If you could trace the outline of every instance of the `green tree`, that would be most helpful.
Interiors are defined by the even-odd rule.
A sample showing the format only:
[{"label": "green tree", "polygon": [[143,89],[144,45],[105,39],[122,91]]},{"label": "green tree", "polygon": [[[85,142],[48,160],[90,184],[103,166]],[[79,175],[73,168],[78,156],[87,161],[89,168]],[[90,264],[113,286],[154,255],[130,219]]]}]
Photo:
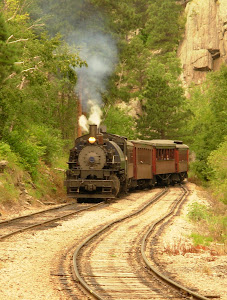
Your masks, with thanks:
[{"label": "green tree", "polygon": [[7,25],[4,18],[3,14],[0,12],[0,87],[9,74],[15,69],[14,64],[14,63],[16,59],[16,54],[12,46],[12,45],[9,44],[7,40],[9,36]]},{"label": "green tree", "polygon": [[147,79],[147,71],[149,66],[149,62],[151,58],[151,55],[148,49],[144,45],[139,35],[133,37],[129,43],[125,47],[124,51],[121,56],[122,65],[119,69],[119,77],[118,88],[127,86],[128,90],[130,94],[130,98],[134,98],[138,96],[142,91],[146,83]]},{"label": "green tree", "polygon": [[[61,129],[66,126],[59,124],[59,116],[62,121],[64,115],[63,111],[70,111],[72,107],[71,103],[74,103],[74,112],[76,112],[77,102],[75,94],[73,92],[77,79],[76,73],[73,68],[82,66],[84,63],[79,57],[77,53],[73,54],[67,45],[62,41],[60,36],[56,36],[51,38],[46,34],[36,35],[33,30],[34,26],[31,23],[28,14],[24,12],[18,1],[9,1],[3,10],[7,23],[8,30],[7,37],[7,43],[17,52],[17,60],[14,64],[16,71],[9,73],[0,92],[1,102],[1,114],[5,116],[2,120],[1,132],[11,130],[16,126],[27,126],[32,120],[36,122],[43,122],[47,124]],[[70,109],[65,108],[63,104],[63,98],[67,107],[70,106]],[[0,66],[5,66],[1,63]],[[30,113],[35,111],[37,113]]]},{"label": "green tree", "polygon": [[226,119],[227,117],[227,105],[226,101],[227,93],[227,67],[223,65],[220,71],[208,74],[206,82],[200,87],[193,87],[191,94],[191,109],[193,113],[193,116],[189,124],[192,138],[191,141],[191,145],[196,154],[196,161],[193,167],[197,175],[202,179],[209,180],[210,165],[207,162],[208,157],[212,151],[218,148],[219,144],[223,142],[227,133]]},{"label": "green tree", "polygon": [[182,126],[184,126],[189,113],[185,107],[185,101],[183,88],[181,86],[179,81],[167,70],[165,65],[161,64],[154,60],[151,64],[149,71],[147,83],[143,92],[140,97],[142,109],[142,114],[137,121],[139,134],[141,138],[147,139],[156,138],[166,138],[175,139],[181,137],[182,139]]},{"label": "green tree", "polygon": [[216,195],[226,204],[227,204],[227,157],[226,153],[227,147],[227,137],[226,135],[224,142],[219,145],[218,149],[215,150],[211,152],[208,158],[208,165],[210,166],[211,170],[209,177],[210,181],[211,179],[211,184],[214,190]]},{"label": "green tree", "polygon": [[133,31],[137,30],[145,24],[146,20],[146,11],[149,3],[145,0],[123,0],[125,1],[118,0],[114,1],[98,0],[91,0],[91,3],[101,9],[105,14],[107,21],[108,19],[109,28],[114,32],[118,34],[118,37],[128,40]]},{"label": "green tree", "polygon": [[168,52],[174,50],[178,44],[181,38],[182,33],[182,29],[184,28],[181,15],[183,9],[181,5],[174,0],[162,0],[164,1],[157,0],[149,1],[149,5],[147,13],[148,15],[148,20],[143,31],[144,38],[149,48],[154,49],[160,49],[164,52]]},{"label": "green tree", "polygon": [[53,147],[49,141],[51,135],[57,137],[57,140],[53,141],[55,145],[62,145],[61,141],[62,137],[73,139],[77,113],[77,99],[74,91],[77,78],[75,68],[85,65],[76,52],[72,52],[68,45],[62,41],[59,35],[50,38],[46,33],[36,34],[34,30],[36,23],[32,23],[27,12],[23,10],[24,5],[23,1],[11,0],[12,1],[4,0],[5,6],[1,6],[6,24],[0,19],[1,27],[5,30],[2,34],[2,40],[3,46],[11,47],[17,55],[7,71],[3,74],[2,70],[6,70],[5,65],[5,61],[0,60],[0,73],[4,75],[0,83],[1,87],[0,94],[0,135],[4,141],[9,143],[12,149],[20,156],[20,160],[28,171],[34,174],[40,158],[47,162],[51,162],[51,156],[54,156]]},{"label": "green tree", "polygon": [[135,130],[136,126],[135,122],[132,116],[128,115],[128,111],[120,108],[114,107],[109,106],[104,113],[104,117],[103,122],[107,127],[107,131],[110,133],[119,135],[127,137],[129,139],[135,139],[136,137]]}]

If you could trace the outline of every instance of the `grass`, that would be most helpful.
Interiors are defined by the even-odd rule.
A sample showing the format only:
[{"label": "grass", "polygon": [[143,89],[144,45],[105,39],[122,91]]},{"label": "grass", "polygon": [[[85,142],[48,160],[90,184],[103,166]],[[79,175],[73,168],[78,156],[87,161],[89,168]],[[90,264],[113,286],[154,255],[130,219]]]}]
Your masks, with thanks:
[{"label": "grass", "polygon": [[193,239],[193,244],[196,246],[209,246],[210,244],[213,240],[214,239],[210,236],[206,236],[208,237],[202,235],[198,233],[193,233],[189,236]]},{"label": "grass", "polygon": [[208,246],[212,243],[213,244],[220,244],[224,245],[224,248],[227,248],[227,212],[225,204],[214,199],[212,199],[209,209],[207,206],[200,204],[196,202],[191,205],[188,215],[189,220],[196,224],[196,232],[192,233],[190,237],[191,237],[195,246],[200,245]]},{"label": "grass", "polygon": [[204,205],[202,205],[196,202],[195,202],[190,206],[190,210],[188,214],[189,219],[195,222],[203,220],[208,218],[209,213],[208,208]]},{"label": "grass", "polygon": [[17,191],[14,187],[13,183],[6,182],[6,181],[1,178],[0,193],[0,204],[5,205],[3,206],[11,207],[17,203],[19,196],[19,191]]}]

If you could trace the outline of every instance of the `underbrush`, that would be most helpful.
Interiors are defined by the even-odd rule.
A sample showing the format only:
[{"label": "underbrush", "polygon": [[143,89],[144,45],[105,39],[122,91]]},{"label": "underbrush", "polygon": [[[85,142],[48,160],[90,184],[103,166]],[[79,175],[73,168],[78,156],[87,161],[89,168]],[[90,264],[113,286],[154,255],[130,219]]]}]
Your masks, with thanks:
[{"label": "underbrush", "polygon": [[193,245],[184,241],[181,240],[175,241],[172,243],[164,246],[164,248],[163,253],[167,253],[169,255],[184,255],[188,253],[201,253],[199,252],[208,250],[208,247],[203,245]]},{"label": "underbrush", "polygon": [[211,186],[214,192],[214,196],[227,205],[227,159],[226,155],[227,143],[227,137],[225,137],[225,141],[219,145],[218,149],[212,151],[208,158],[208,163],[212,170],[209,175],[210,182],[210,186]]},{"label": "underbrush", "polygon": [[14,205],[18,202],[19,195],[19,191],[17,190],[12,182],[7,182],[6,180],[2,180],[2,176],[0,176],[0,204],[7,205],[8,207],[12,207]]},{"label": "underbrush", "polygon": [[33,189],[33,193],[36,198],[40,199],[45,202],[48,201],[62,202],[65,197],[66,196],[63,184],[64,178],[64,171],[63,169],[55,168],[51,168],[41,162],[39,168],[38,172],[39,174],[38,178],[34,181]]},{"label": "underbrush", "polygon": [[29,173],[21,162],[19,155],[14,153],[11,148],[7,143],[0,142],[0,161],[3,160],[7,161],[7,164],[0,174],[0,208],[4,210],[5,209],[21,206],[21,207],[31,205],[40,205],[40,203],[57,203],[66,201],[66,194],[63,186],[64,174],[64,170],[67,166],[67,161],[66,157],[54,162],[52,166],[47,165],[43,160],[39,159],[36,169],[36,176],[34,177]]},{"label": "underbrush", "polygon": [[202,244],[199,243],[204,242],[204,237],[202,237],[198,234],[193,234],[191,235],[195,236],[195,240],[197,240],[198,244],[192,244],[188,242],[180,240],[174,242],[170,244],[164,246],[162,253],[165,253],[169,255],[182,255],[184,256],[189,253],[194,254],[204,253],[208,253],[212,256],[224,255],[225,253],[225,248],[223,244],[218,244],[212,247],[208,246],[211,240],[211,238],[207,238],[208,242],[207,245],[200,245]]},{"label": "underbrush", "polygon": [[224,142],[222,142],[216,150],[211,151],[207,157],[199,160],[196,160],[190,163],[189,181],[202,186],[206,188],[209,188],[213,196],[213,197],[227,205],[227,159],[226,155],[227,143],[227,137],[225,137]]},{"label": "underbrush", "polygon": [[191,234],[190,238],[191,237],[195,246],[199,245],[208,246],[212,243],[220,244],[224,246],[227,245],[227,216],[226,205],[221,202],[217,201],[214,198],[211,202],[210,207],[200,204],[196,202],[191,205],[188,215],[189,220],[196,224],[197,231]]},{"label": "underbrush", "polygon": [[[57,157],[61,155],[63,147],[65,142],[61,139],[60,131],[56,129],[52,129],[45,126],[37,125],[32,125],[24,131],[19,130],[15,130],[9,133],[4,137],[6,143],[1,143],[5,148],[8,147],[7,156],[10,153],[15,155],[19,163],[26,172],[27,170],[34,180],[39,176],[38,171],[40,160],[51,167]],[[0,154],[2,152],[0,148]]]},{"label": "underbrush", "polygon": [[16,204],[18,202],[19,196],[19,192],[16,187],[18,181],[21,176],[22,172],[18,157],[15,153],[12,152],[10,147],[7,143],[0,142],[0,161],[5,160],[7,163],[5,170],[0,173],[0,204],[7,204],[8,206],[12,206]]}]

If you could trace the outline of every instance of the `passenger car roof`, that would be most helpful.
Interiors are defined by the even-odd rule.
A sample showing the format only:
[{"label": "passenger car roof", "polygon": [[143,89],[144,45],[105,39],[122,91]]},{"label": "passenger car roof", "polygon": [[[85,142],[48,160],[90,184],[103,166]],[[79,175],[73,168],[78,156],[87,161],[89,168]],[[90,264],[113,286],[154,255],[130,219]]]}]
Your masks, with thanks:
[{"label": "passenger car roof", "polygon": [[134,144],[149,145],[150,145],[154,147],[161,148],[179,148],[183,149],[184,148],[188,149],[189,147],[186,145],[181,142],[183,141],[166,140],[157,139],[155,140],[132,140],[130,141]]}]

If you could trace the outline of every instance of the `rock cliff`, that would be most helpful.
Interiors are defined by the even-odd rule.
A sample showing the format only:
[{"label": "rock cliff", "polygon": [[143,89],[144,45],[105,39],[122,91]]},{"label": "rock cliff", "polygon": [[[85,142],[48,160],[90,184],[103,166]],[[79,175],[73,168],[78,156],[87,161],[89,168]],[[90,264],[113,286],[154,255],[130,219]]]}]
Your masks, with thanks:
[{"label": "rock cliff", "polygon": [[185,9],[187,19],[186,24],[185,36],[178,50],[178,55],[182,63],[183,69],[182,80],[185,86],[189,86],[193,82],[196,84],[203,82],[206,76],[207,72],[212,70],[214,71],[218,70],[223,63],[227,64],[227,0],[193,0],[188,2]]}]

